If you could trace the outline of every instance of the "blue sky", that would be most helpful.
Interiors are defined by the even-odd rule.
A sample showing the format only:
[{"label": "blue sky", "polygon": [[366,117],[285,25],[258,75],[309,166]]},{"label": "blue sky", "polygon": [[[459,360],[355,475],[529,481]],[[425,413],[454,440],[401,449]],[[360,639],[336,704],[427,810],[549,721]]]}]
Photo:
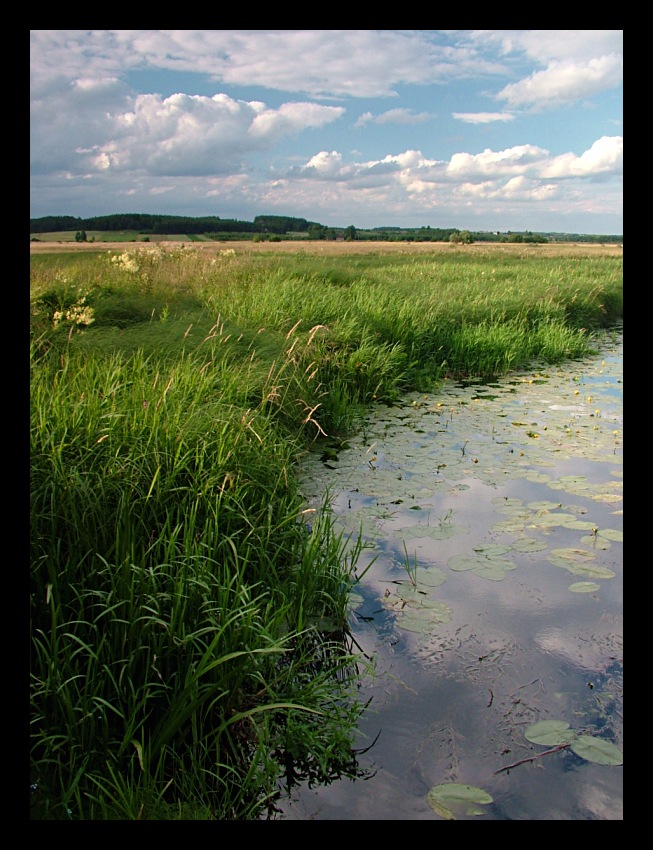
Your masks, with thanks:
[{"label": "blue sky", "polygon": [[30,31],[30,218],[55,215],[91,216],[133,212],[245,219],[264,214],[297,216],[331,226],[424,226],[495,231],[553,231],[600,234],[623,234],[623,30],[34,30]]}]

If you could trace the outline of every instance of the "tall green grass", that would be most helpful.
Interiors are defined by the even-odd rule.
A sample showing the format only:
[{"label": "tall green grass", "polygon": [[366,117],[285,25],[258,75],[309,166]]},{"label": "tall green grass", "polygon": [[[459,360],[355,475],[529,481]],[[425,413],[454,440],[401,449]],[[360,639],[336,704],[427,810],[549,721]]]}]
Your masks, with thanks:
[{"label": "tall green grass", "polygon": [[315,440],[351,434],[364,407],[374,401],[390,403],[406,390],[434,388],[445,377],[491,377],[536,359],[555,362],[590,351],[594,333],[622,317],[621,262],[610,258],[384,257],[239,256],[228,250],[209,258],[190,249],[152,250],[55,263],[49,256],[31,258],[31,444],[30,545],[32,817],[51,819],[254,819],[265,815],[284,782],[356,774],[355,729],[362,710],[355,686],[368,667],[350,647],[346,606],[360,551],[334,533],[327,509],[308,516],[293,471]]}]

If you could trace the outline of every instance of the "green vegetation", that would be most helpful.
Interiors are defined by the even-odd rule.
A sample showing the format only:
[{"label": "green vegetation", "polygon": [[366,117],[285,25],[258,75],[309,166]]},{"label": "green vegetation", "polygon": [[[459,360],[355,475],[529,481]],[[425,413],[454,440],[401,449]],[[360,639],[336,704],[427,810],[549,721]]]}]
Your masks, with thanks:
[{"label": "green vegetation", "polygon": [[281,789],[304,776],[317,783],[356,774],[356,727],[363,710],[355,686],[371,669],[352,648],[347,623],[349,593],[356,583],[360,549],[335,532],[328,509],[307,515],[295,472],[302,455],[328,436],[343,440],[355,430],[362,410],[373,401],[390,404],[409,389],[432,389],[445,377],[494,376],[537,359],[556,363],[591,351],[594,332],[622,318],[622,262],[620,258],[503,254],[310,256],[306,254],[208,254],[189,248],[151,248],[115,253],[31,256],[31,443],[30,546],[32,819],[258,819],[266,814]]},{"label": "green vegetation", "polygon": [[124,213],[82,219],[70,216],[48,216],[30,220],[30,241],[69,241],[73,233],[94,232],[88,240],[109,241],[134,241],[181,240],[224,241],[239,240],[272,241],[307,239],[314,241],[336,241],[447,242],[469,244],[476,242],[528,243],[538,244],[552,242],[623,243],[623,235],[606,235],[518,232],[473,232],[456,228],[433,228],[429,225],[415,228],[383,227],[360,229],[351,224],[346,227],[331,227],[301,218],[260,214],[251,222],[232,219],[222,219],[217,216],[197,217]]}]

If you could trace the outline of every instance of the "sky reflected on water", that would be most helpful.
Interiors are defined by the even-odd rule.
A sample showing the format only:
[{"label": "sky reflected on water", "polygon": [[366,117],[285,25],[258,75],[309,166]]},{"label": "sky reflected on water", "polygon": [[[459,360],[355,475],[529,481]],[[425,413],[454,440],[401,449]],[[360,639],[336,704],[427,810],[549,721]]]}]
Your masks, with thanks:
[{"label": "sky reflected on water", "polygon": [[[365,684],[363,697],[373,701],[360,726],[362,748],[380,737],[360,763],[374,772],[366,781],[341,780],[325,788],[298,789],[279,806],[281,819],[440,819],[427,800],[428,789],[445,782],[467,783],[488,790],[495,802],[461,819],[589,820],[623,818],[623,767],[591,763],[566,749],[503,771],[505,766],[543,751],[524,737],[524,728],[540,719],[562,719],[580,733],[602,737],[623,748],[623,447],[623,335],[609,335],[599,355],[553,367],[535,368],[486,385],[447,385],[437,395],[410,395],[400,407],[374,409],[348,449],[326,464],[316,455],[305,464],[304,484],[307,501],[316,505],[327,487],[331,493],[333,514],[346,536],[361,528],[368,545],[359,563],[359,573],[374,560],[359,587],[350,623],[360,650],[376,660],[377,676]],[[418,570],[412,581],[407,564]]]}]

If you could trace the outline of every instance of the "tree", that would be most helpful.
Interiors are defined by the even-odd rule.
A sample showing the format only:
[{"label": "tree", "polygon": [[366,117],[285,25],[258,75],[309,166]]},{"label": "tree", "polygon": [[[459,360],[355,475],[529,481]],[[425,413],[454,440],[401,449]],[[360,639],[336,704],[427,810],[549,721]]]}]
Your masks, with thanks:
[{"label": "tree", "polygon": [[75,241],[78,242],[86,242],[87,240],[87,234],[85,230],[80,230],[76,232],[75,237]]},{"label": "tree", "polygon": [[327,229],[325,226],[317,224],[311,224],[308,228],[308,235],[309,239],[314,240],[322,240],[326,239],[326,233]]},{"label": "tree", "polygon": [[449,236],[449,242],[455,243],[472,244],[474,241],[473,237],[470,231],[466,230],[460,231],[455,231],[451,232]]},{"label": "tree", "polygon": [[356,228],[352,225],[347,226],[344,231],[344,236],[346,241],[355,241],[357,234]]}]

